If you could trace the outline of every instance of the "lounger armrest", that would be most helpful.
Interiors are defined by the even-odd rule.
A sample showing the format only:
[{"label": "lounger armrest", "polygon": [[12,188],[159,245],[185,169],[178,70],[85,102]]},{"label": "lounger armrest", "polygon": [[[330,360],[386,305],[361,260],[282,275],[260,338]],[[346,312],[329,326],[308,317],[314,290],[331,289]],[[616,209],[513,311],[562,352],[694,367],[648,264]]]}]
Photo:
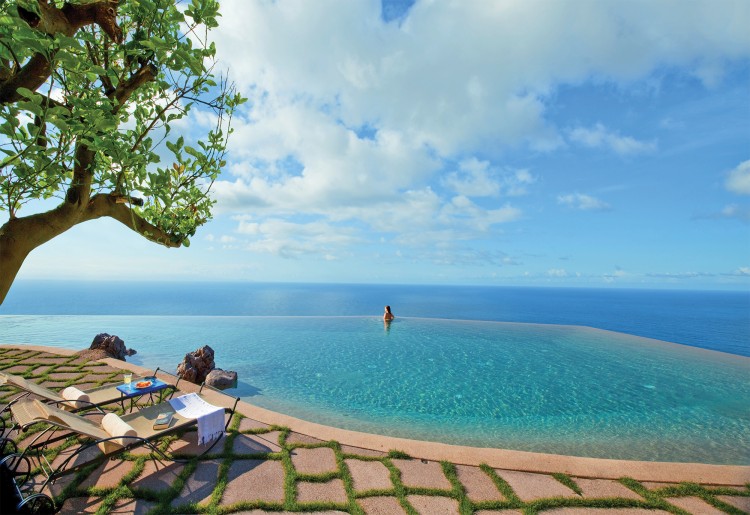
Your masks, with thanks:
[{"label": "lounger armrest", "polygon": [[225,427],[225,431],[227,430],[230,425],[234,415],[236,412],[236,407],[239,401],[241,400],[240,397],[235,397],[234,403],[233,406],[229,412],[230,416],[227,421]]},{"label": "lounger armrest", "polygon": [[[56,401],[53,400],[49,402],[50,405],[69,411],[76,412],[88,409],[89,408],[96,408],[102,413],[101,409],[94,403],[88,400],[77,400],[76,402],[86,406],[78,408],[71,408],[68,400]],[[84,413],[76,413],[80,415],[84,415]]]}]

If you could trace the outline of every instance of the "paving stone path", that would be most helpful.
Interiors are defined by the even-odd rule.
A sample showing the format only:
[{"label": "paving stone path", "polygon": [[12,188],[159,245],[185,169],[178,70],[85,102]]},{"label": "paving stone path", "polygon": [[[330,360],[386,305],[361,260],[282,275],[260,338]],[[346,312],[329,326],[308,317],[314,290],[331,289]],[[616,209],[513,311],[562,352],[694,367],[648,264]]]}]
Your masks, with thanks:
[{"label": "paving stone path", "polygon": [[[227,513],[258,514],[270,513],[363,514],[533,514],[631,515],[662,513],[686,514],[750,513],[750,485],[719,487],[693,484],[643,483],[630,479],[610,480],[572,477],[562,474],[539,474],[410,458],[397,450],[388,453],[344,446],[335,441],[321,441],[283,427],[270,426],[239,414],[234,418],[226,435],[210,454],[204,455],[193,430],[178,437],[166,439],[163,445],[173,456],[187,459],[186,463],[160,462],[141,449],[59,480],[51,491],[62,513],[137,514]],[[121,371],[101,362],[25,349],[0,347],[0,371],[21,375],[56,390],[73,384],[82,389],[121,381]],[[18,392],[7,386],[0,388],[0,407],[10,401]],[[20,434],[13,437],[22,446],[29,436]]]}]

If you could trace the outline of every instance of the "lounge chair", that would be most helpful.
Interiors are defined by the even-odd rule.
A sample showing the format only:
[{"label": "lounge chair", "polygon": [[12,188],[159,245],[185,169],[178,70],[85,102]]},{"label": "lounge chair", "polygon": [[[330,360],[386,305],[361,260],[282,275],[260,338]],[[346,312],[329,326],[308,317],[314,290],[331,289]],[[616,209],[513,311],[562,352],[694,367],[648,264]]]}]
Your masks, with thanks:
[{"label": "lounge chair", "polygon": [[[18,451],[13,441],[6,437],[10,430],[14,428],[4,415],[10,411],[13,405],[33,395],[68,411],[75,412],[84,411],[90,409],[98,409],[102,414],[101,407],[120,402],[122,408],[125,409],[124,401],[144,394],[136,389],[129,393],[118,390],[118,384],[112,384],[84,390],[80,390],[70,387],[63,390],[59,393],[20,376],[0,372],[0,386],[9,386],[21,391],[0,412],[0,457],[11,452]],[[160,400],[165,399],[164,394],[171,396],[177,388],[179,377],[174,385],[168,382],[161,393]],[[151,376],[133,378],[133,383],[146,379],[155,379],[160,369],[158,367]]]},{"label": "lounge chair", "polygon": [[[33,394],[68,411],[79,411],[93,408],[97,408],[121,401],[141,394],[136,389],[130,396],[117,389],[117,384],[104,386],[83,390],[78,390],[83,396],[76,397],[66,395],[67,390],[73,392],[73,388],[65,389],[59,393],[20,376],[0,372],[0,386],[10,386],[22,391],[0,412],[1,414],[9,409],[11,405]],[[134,377],[131,381],[136,382],[143,380],[155,378],[160,369],[158,367],[151,376],[141,377]],[[168,384],[167,388],[174,392],[176,385]]]},{"label": "lounge chair", "polygon": [[[34,513],[44,513],[55,508],[52,499],[43,493],[44,489],[60,477],[76,472],[91,464],[120,454],[135,447],[145,446],[149,448],[155,459],[179,461],[166,455],[154,444],[160,438],[191,427],[201,425],[198,418],[185,417],[168,402],[153,405],[119,417],[113,413],[108,414],[99,422],[91,420],[90,416],[100,414],[90,411],[81,415],[60,409],[53,405],[43,403],[38,400],[27,400],[14,404],[11,410],[20,427],[25,428],[40,422],[48,424],[49,428],[43,431],[20,453],[9,454],[0,460],[0,472],[12,476],[12,484],[15,490],[16,510],[26,509]],[[65,450],[51,463],[44,457],[50,440],[42,437],[48,430],[65,432],[66,436],[75,435],[86,437],[85,442]],[[46,478],[38,492],[27,495],[28,488],[23,485],[28,481],[35,466],[41,468]],[[163,429],[153,429],[154,421],[163,413],[172,413],[172,420],[169,426]],[[231,414],[223,427],[222,436],[229,426],[239,400],[222,394],[233,401],[232,407],[223,406],[224,412]],[[204,450],[204,454],[210,451],[220,440],[220,435]],[[202,388],[196,397],[205,401]],[[175,404],[183,397],[172,400]],[[33,467],[32,458],[37,462]]]}]

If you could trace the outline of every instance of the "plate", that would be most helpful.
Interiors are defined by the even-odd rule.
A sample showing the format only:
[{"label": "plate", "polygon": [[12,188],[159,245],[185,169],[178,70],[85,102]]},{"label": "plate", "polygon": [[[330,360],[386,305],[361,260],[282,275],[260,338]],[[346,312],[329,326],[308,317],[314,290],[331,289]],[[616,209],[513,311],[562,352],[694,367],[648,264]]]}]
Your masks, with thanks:
[{"label": "plate", "polygon": [[150,381],[140,381],[135,384],[136,388],[141,389],[150,387],[152,384],[152,382]]}]

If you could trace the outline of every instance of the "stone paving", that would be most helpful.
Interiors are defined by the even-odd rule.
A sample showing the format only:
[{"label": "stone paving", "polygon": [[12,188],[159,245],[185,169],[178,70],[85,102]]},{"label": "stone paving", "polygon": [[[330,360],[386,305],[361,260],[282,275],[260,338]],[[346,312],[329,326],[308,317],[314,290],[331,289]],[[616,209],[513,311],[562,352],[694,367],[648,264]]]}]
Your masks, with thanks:
[{"label": "stone paving", "polygon": [[[542,474],[418,459],[393,449],[388,453],[345,446],[336,441],[322,441],[280,426],[271,426],[238,413],[222,441],[209,454],[203,455],[193,430],[163,443],[170,453],[187,459],[187,463],[159,462],[142,450],[133,450],[120,458],[103,462],[56,484],[52,491],[61,513],[137,514],[226,513],[251,514],[277,513],[354,514],[380,515],[397,514],[532,514],[631,515],[661,513],[687,514],[750,513],[750,483],[740,486],[712,486],[689,483],[646,483],[622,477],[618,480],[574,477],[564,474]],[[119,382],[122,371],[105,363],[16,347],[0,347],[0,371],[18,374],[54,389],[85,383],[94,386]],[[1,387],[0,406],[4,406],[18,393],[10,387]],[[21,446],[29,435],[12,435]]]}]

